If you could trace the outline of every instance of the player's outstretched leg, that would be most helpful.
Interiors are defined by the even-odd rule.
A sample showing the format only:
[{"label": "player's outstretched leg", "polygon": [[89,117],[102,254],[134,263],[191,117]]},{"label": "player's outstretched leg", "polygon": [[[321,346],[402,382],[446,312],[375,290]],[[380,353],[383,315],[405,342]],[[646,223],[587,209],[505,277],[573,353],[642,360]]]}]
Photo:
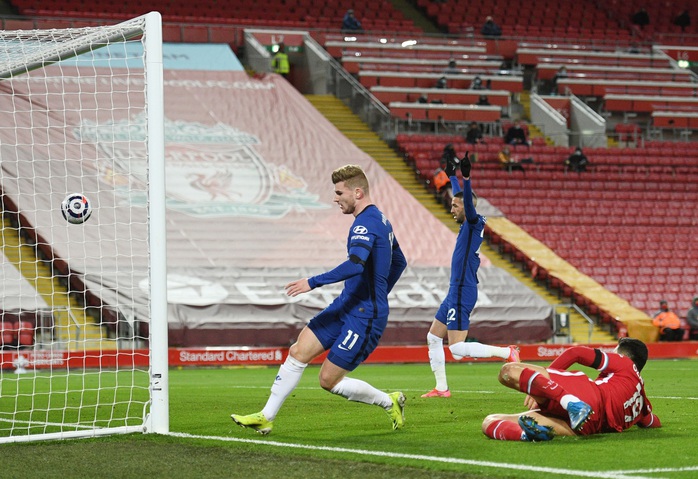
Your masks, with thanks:
[{"label": "player's outstretched leg", "polygon": [[592,408],[586,403],[582,401],[576,401],[568,403],[567,410],[570,420],[570,425],[573,430],[578,431],[581,429],[584,424],[593,413]]},{"label": "player's outstretched leg", "polygon": [[498,357],[508,362],[520,362],[519,348],[513,345],[505,347],[484,344],[474,341],[461,341],[448,346],[454,359],[459,360],[464,357],[479,358],[487,358]]},{"label": "player's outstretched leg", "polygon": [[262,412],[244,416],[240,415],[232,414],[231,419],[237,424],[242,427],[250,428],[263,435],[266,435],[270,433],[273,427],[273,422],[268,420]]},{"label": "player's outstretched leg", "polygon": [[404,410],[406,398],[402,392],[395,392],[388,394],[392,402],[392,406],[386,410],[388,415],[391,419],[393,428],[394,430],[401,429],[404,425],[405,419]]},{"label": "player's outstretched leg", "polygon": [[532,441],[551,441],[554,437],[554,431],[552,427],[539,425],[537,421],[533,417],[525,415],[521,415],[518,420],[519,425],[525,433],[521,440]]}]

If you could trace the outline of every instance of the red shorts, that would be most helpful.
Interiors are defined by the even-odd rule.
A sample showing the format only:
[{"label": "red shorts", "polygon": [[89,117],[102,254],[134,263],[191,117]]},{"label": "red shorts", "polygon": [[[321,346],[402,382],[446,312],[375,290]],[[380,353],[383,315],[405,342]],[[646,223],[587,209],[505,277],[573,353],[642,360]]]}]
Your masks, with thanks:
[{"label": "red shorts", "polygon": [[[551,379],[556,382],[569,393],[577,397],[581,400],[590,405],[594,412],[587,421],[578,433],[580,435],[587,435],[604,432],[605,417],[601,395],[596,384],[587,376],[583,373],[578,371],[571,371],[547,369]],[[541,412],[567,419],[569,418],[568,414],[557,401],[553,401],[549,400],[545,405],[541,407]]]}]

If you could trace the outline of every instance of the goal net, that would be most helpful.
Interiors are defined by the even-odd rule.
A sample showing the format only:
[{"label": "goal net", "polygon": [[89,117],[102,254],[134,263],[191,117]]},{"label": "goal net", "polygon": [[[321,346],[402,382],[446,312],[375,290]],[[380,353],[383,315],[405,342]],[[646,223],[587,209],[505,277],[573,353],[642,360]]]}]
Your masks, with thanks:
[{"label": "goal net", "polygon": [[[163,91],[161,18],[157,11],[116,25],[78,28],[23,31],[0,31],[0,189],[2,212],[0,251],[2,257],[0,311],[0,443],[138,432],[168,432],[167,317],[165,262]],[[70,194],[85,198],[92,214],[82,223],[68,222],[62,213],[61,203]],[[85,208],[84,201],[72,206]]]}]

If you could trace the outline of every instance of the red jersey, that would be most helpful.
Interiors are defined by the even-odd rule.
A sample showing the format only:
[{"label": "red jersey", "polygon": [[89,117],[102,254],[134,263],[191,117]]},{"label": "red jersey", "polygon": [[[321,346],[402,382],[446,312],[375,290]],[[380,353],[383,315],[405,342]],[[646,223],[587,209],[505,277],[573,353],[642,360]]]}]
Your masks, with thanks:
[{"label": "red jersey", "polygon": [[[614,353],[606,353],[599,350],[585,347],[574,347],[566,350],[550,364],[550,369],[566,369],[576,363],[599,370],[599,376],[593,381],[598,389],[603,410],[594,412],[604,417],[602,428],[607,431],[622,431],[638,423],[642,426],[649,427],[655,426],[650,403],[645,393],[643,380],[632,360],[620,354]],[[572,395],[575,391],[569,391]]]}]

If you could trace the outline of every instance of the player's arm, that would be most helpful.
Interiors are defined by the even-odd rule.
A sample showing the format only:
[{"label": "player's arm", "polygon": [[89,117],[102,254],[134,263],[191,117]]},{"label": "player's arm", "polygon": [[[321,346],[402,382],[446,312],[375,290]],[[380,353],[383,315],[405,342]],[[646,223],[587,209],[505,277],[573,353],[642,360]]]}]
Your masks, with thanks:
[{"label": "player's arm", "polygon": [[392,254],[391,265],[388,277],[387,279],[388,287],[387,291],[390,292],[407,266],[407,261],[396,239],[393,239]]},{"label": "player's arm", "polygon": [[298,280],[289,283],[284,287],[288,296],[296,296],[299,294],[304,293],[321,286],[338,282],[343,281],[351,277],[362,273],[364,268],[365,261],[354,255],[350,255],[349,259],[328,272],[311,277]]},{"label": "player's arm", "polygon": [[375,240],[375,234],[368,232],[359,239],[353,239],[349,246],[348,259],[330,271],[308,278],[308,284],[311,289],[325,285],[344,281],[348,278],[362,274],[371,251]]},{"label": "player's arm", "polygon": [[619,355],[606,353],[600,350],[582,346],[578,346],[567,349],[557,358],[551,363],[550,368],[557,369],[566,369],[570,366],[575,363],[598,370],[603,373],[611,373],[623,369],[625,366],[621,360]]},{"label": "player's arm", "polygon": [[463,188],[463,201],[465,216],[468,223],[473,224],[477,223],[479,220],[472,198],[472,189],[470,177],[472,166],[468,152],[466,152],[465,156],[460,162],[460,167],[464,181]]},{"label": "player's arm", "polygon": [[470,178],[464,180],[463,191],[463,201],[465,216],[468,223],[472,224],[476,224],[479,220],[477,212],[473,203],[472,188]]},{"label": "player's arm", "polygon": [[553,369],[566,370],[572,365],[576,363],[584,366],[591,367],[600,371],[606,368],[608,364],[608,356],[600,350],[581,346],[573,347],[567,349],[551,363],[549,367]]},{"label": "player's arm", "polygon": [[336,267],[329,271],[312,277],[308,278],[308,284],[311,289],[325,285],[340,282],[354,276],[359,275],[363,272],[366,259],[354,254],[350,254],[348,259]]}]

